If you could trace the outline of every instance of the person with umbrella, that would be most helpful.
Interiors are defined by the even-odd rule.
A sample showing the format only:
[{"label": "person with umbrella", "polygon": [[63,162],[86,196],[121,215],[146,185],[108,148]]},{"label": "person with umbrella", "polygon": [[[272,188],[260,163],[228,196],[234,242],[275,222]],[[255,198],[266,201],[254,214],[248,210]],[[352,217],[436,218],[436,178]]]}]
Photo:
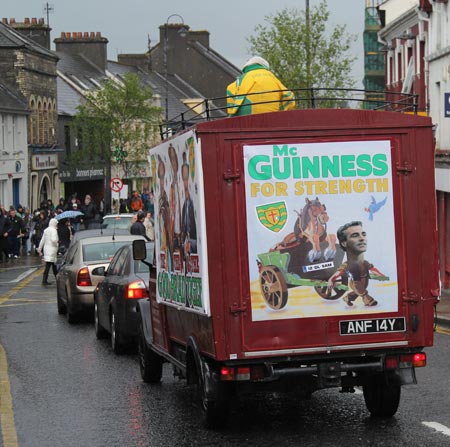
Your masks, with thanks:
[{"label": "person with umbrella", "polygon": [[78,206],[75,202],[73,205],[73,209],[70,209],[66,211],[64,211],[56,215],[55,218],[59,221],[65,219],[70,219],[73,227],[73,231],[76,232],[80,230],[80,222],[81,216],[83,216],[82,212],[78,210]]}]

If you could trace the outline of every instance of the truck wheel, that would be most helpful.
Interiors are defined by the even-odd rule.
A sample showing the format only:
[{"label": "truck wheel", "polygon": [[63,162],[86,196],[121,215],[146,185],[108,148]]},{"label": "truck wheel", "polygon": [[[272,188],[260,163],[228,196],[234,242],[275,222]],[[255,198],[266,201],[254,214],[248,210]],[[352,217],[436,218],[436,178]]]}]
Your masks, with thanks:
[{"label": "truck wheel", "polygon": [[401,393],[401,385],[392,385],[388,384],[383,376],[375,376],[370,383],[363,385],[363,392],[366,406],[373,417],[392,417],[396,412],[399,405]]},{"label": "truck wheel", "polygon": [[267,305],[271,308],[277,310],[281,309],[286,306],[288,298],[288,293],[286,283],[283,275],[279,268],[274,266],[268,266],[263,268],[260,274],[260,283],[262,294]]},{"label": "truck wheel", "polygon": [[329,300],[335,300],[341,297],[345,292],[346,291],[338,288],[333,288],[329,293],[328,291],[328,287],[324,286],[314,286],[314,289],[319,296],[324,299]]},{"label": "truck wheel", "polygon": [[206,392],[204,382],[199,375],[198,384],[198,390],[203,418],[203,424],[206,428],[213,429],[222,428],[227,424],[229,413],[229,402],[227,398],[223,397],[223,399],[214,401],[208,398]]},{"label": "truck wheel", "polygon": [[162,357],[157,354],[152,350],[148,347],[144,336],[142,326],[139,331],[138,348],[138,354],[141,376],[144,382],[149,383],[159,383],[162,377],[163,361]]}]

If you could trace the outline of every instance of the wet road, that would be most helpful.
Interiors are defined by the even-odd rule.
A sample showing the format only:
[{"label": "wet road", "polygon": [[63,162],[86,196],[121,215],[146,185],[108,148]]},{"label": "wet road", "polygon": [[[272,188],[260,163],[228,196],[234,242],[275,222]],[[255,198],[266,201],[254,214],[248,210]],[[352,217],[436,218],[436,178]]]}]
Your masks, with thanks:
[{"label": "wet road", "polygon": [[404,387],[400,408],[396,416],[388,421],[369,418],[361,393],[341,394],[335,389],[315,393],[311,400],[299,402],[282,395],[253,397],[234,404],[228,428],[218,431],[207,431],[199,425],[200,411],[197,405],[195,389],[173,377],[171,367],[165,364],[162,384],[154,386],[142,383],[135,354],[117,356],[111,351],[107,340],[96,341],[92,323],[88,317],[78,325],[70,325],[56,311],[56,286],[40,286],[42,270],[38,260],[32,260],[26,265],[9,265],[7,270],[0,268],[0,447],[27,447],[178,446],[331,446],[342,445],[365,446],[447,446],[450,441],[450,378],[448,372],[449,335],[436,333],[436,346],[428,350],[429,366],[418,371],[419,386]]}]

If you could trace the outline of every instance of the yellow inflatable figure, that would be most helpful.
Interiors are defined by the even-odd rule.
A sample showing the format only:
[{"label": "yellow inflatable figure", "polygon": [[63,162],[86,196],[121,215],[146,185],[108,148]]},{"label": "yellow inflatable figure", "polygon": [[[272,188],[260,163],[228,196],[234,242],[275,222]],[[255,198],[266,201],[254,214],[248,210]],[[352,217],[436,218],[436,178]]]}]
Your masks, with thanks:
[{"label": "yellow inflatable figure", "polygon": [[294,94],[286,88],[274,74],[270,71],[268,61],[258,56],[249,59],[244,66],[242,75],[227,87],[227,112],[229,116],[238,116],[278,111],[289,110],[295,108],[295,101]]}]

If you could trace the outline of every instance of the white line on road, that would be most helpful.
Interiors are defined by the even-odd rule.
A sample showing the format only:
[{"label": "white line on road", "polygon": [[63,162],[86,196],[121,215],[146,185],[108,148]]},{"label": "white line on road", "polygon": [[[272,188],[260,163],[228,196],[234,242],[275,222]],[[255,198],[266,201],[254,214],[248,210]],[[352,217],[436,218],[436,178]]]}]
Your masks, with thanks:
[{"label": "white line on road", "polygon": [[31,268],[33,269],[29,269],[22,273],[13,280],[10,281],[0,282],[0,284],[3,284],[16,283],[22,280],[33,273],[33,272],[37,270],[37,268]]},{"label": "white line on road", "polygon": [[429,427],[439,432],[448,436],[450,436],[450,428],[442,424],[435,422],[423,422],[421,423],[428,427]]}]

